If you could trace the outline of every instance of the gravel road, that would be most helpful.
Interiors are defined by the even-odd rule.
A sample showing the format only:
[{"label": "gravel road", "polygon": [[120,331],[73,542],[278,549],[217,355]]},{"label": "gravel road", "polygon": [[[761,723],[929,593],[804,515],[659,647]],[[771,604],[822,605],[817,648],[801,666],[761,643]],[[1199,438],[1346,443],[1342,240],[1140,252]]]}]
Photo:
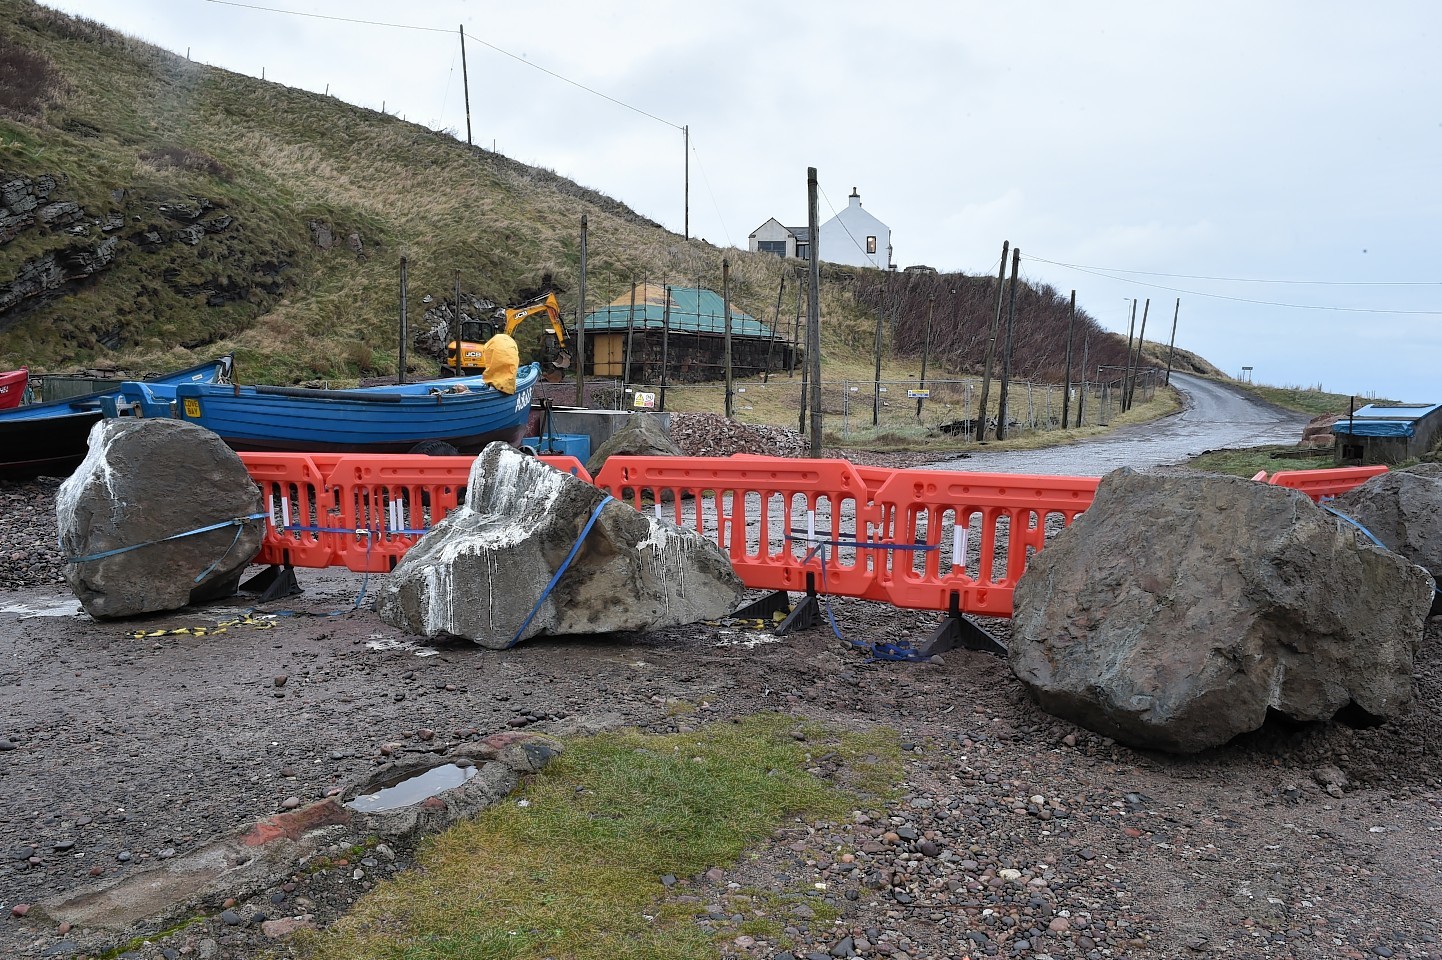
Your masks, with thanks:
[{"label": "gravel road", "polygon": [[972,453],[960,459],[934,464],[932,468],[986,472],[1096,476],[1124,466],[1139,468],[1179,462],[1208,450],[1297,442],[1308,417],[1268,405],[1243,392],[1217,382],[1173,372],[1172,383],[1184,397],[1184,410],[1155,422],[1122,428],[1104,436],[1080,440],[1071,444],[1040,449]]},{"label": "gravel road", "polygon": [[[511,727],[628,724],[659,733],[773,709],[839,726],[887,725],[907,748],[906,783],[895,802],[868,804],[843,822],[788,823],[752,857],[681,882],[665,894],[692,905],[724,957],[776,958],[1171,958],[1214,955],[1247,958],[1442,958],[1442,618],[1430,621],[1417,666],[1417,700],[1407,714],[1380,727],[1272,727],[1200,756],[1181,758],[1132,750],[1039,712],[997,657],[958,650],[931,664],[874,663],[847,642],[922,638],[936,618],[859,601],[832,602],[843,640],[825,626],[769,643],[738,627],[704,627],[575,641],[539,640],[502,653],[460,643],[420,645],[379,621],[360,597],[361,576],[301,570],[305,594],[270,609],[293,614],[210,632],[237,612],[231,604],[117,624],[90,621],[56,577],[53,480],[0,488],[0,737],[0,957],[94,956],[120,941],[12,914],[12,907],[159,864],[229,831],[362,778],[394,753],[427,753]],[[123,957],[240,960],[287,947],[265,935],[264,920],[299,916],[324,926],[379,880],[410,865],[411,850],[387,850],[210,907],[206,918],[169,935],[128,945]],[[777,917],[792,945],[787,948],[744,932],[761,912]],[[841,916],[825,921],[795,903],[802,894],[827,897]],[[676,700],[699,705],[692,716],[671,709]],[[983,623],[1005,641],[1007,621]],[[845,776],[820,758],[821,775]]]}]

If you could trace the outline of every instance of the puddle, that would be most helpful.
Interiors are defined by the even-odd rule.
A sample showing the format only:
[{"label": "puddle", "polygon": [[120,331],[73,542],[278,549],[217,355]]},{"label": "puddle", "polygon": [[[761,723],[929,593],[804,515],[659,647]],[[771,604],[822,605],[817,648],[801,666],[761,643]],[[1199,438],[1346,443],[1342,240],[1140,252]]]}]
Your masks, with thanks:
[{"label": "puddle", "polygon": [[407,778],[392,786],[381,789],[373,793],[358,796],[347,802],[345,806],[363,812],[387,811],[409,806],[463,784],[477,774],[477,767],[468,765],[464,767],[452,763],[433,768]]},{"label": "puddle", "polygon": [[50,606],[32,606],[24,604],[19,604],[0,607],[0,613],[9,613],[18,615],[18,619],[27,619],[39,617],[60,617],[78,615],[81,611],[81,606],[78,599],[60,599]]},{"label": "puddle", "polygon": [[419,657],[426,657],[439,655],[441,651],[431,646],[418,644],[407,640],[396,638],[386,638],[374,634],[365,645],[366,649],[380,652],[398,650],[410,652]]}]

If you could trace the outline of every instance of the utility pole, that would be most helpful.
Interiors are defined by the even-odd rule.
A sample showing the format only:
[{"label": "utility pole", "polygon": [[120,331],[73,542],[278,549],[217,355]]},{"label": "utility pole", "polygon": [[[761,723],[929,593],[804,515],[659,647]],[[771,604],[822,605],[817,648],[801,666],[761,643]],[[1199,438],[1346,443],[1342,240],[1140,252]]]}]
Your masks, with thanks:
[{"label": "utility pole", "polygon": [[886,313],[886,301],[887,279],[883,273],[881,301],[878,311],[875,329],[875,371],[873,401],[873,427],[877,426],[879,422],[880,393],[882,353],[882,337],[883,325]]},{"label": "utility pole", "polygon": [[792,347],[791,357],[788,366],[788,377],[793,377],[795,372],[796,359],[800,351],[801,342],[800,337],[801,326],[800,322],[804,290],[806,283],[797,271],[797,291],[796,308],[791,335]]},{"label": "utility pole", "polygon": [[663,307],[662,352],[661,387],[660,394],[660,410],[665,411],[666,393],[668,384],[669,322],[671,298],[669,292],[669,285],[663,277],[663,288],[665,296]]},{"label": "utility pole", "polygon": [[1065,367],[1062,424],[1063,430],[1068,429],[1069,425],[1070,396],[1072,367],[1072,352],[1074,329],[1076,314],[1076,292],[1073,288],[1071,292],[1070,310],[1065,355]]},{"label": "utility pole", "polygon": [[785,278],[784,268],[781,275],[772,328],[771,335],[768,341],[766,358],[763,373],[763,383],[769,383],[769,375],[776,335],[779,327],[779,313],[784,292]]},{"label": "utility pole", "polygon": [[578,303],[576,329],[575,333],[577,350],[576,387],[576,406],[583,408],[587,407],[585,391],[585,336],[584,323],[586,303],[587,253],[588,235],[588,216],[583,214],[581,220]]},{"label": "utility pole", "polygon": [[[929,359],[929,347],[931,339],[932,323],[935,295],[931,294],[928,298],[928,310],[924,338],[919,390],[918,394],[924,394],[928,359]],[[921,419],[925,397],[920,395],[917,398],[917,409],[916,413],[917,419]]]},{"label": "utility pole", "polygon": [[461,377],[462,361],[462,340],[463,332],[461,306],[461,272],[458,268],[455,272],[455,317],[456,331],[453,340],[455,347],[455,355],[453,376]]},{"label": "utility pole", "polygon": [[624,403],[630,381],[629,375],[632,357],[634,330],[635,308],[635,283],[633,275],[631,282],[630,305],[628,312],[627,333],[625,346],[622,376],[622,385],[621,398]]},{"label": "utility pole", "polygon": [[1020,253],[1020,248],[1014,248],[1009,290],[1009,300],[1002,360],[1002,370],[998,404],[998,417],[997,440],[1005,440],[1008,413],[1007,408],[1013,345],[1013,336]]},{"label": "utility pole", "polygon": [[823,420],[821,389],[821,366],[819,300],[819,219],[817,202],[818,186],[817,169],[808,167],[808,221],[810,241],[810,255],[808,317],[807,365],[811,368],[810,397],[810,417],[811,421],[810,454],[812,458],[820,458]]},{"label": "utility pole", "polygon": [[1174,310],[1174,317],[1168,355],[1165,383],[1169,386],[1172,366],[1177,324],[1179,313],[1180,298],[1177,298]]},{"label": "utility pole", "polygon": [[408,282],[407,265],[407,258],[401,256],[400,263],[400,303],[397,384],[406,384],[407,368],[408,328],[407,293]]},{"label": "utility pole", "polygon": [[1134,401],[1135,384],[1140,371],[1140,362],[1144,343],[1146,323],[1149,310],[1149,298],[1145,301],[1142,321],[1137,340],[1135,361],[1132,366],[1124,398],[1124,410],[1130,410]]},{"label": "utility pole", "polygon": [[732,319],[729,294],[729,259],[723,259],[723,283],[724,342],[725,384],[724,407],[726,419],[732,419],[734,407],[732,339]]},{"label": "utility pole", "polygon": [[1132,304],[1130,314],[1129,331],[1126,358],[1126,363],[1123,369],[1122,390],[1122,401],[1121,410],[1125,412],[1126,385],[1129,381],[1135,326],[1136,298],[1131,298]]},{"label": "utility pole", "polygon": [[986,422],[986,412],[989,395],[994,349],[1000,322],[1005,286],[1005,277],[1006,261],[1009,250],[1009,241],[1004,241],[1002,251],[998,276],[998,294],[993,322],[990,327],[986,353],[984,375],[978,413],[976,437],[978,442],[985,442]]},{"label": "utility pole", "polygon": [[684,196],[683,200],[684,210],[684,223],[683,234],[684,238],[689,240],[689,125],[685,125],[683,129],[684,169]]},{"label": "utility pole", "polygon": [[463,70],[463,84],[467,129],[467,145],[472,146],[472,133],[466,54],[464,27],[463,23],[460,27],[460,35],[461,55]]}]

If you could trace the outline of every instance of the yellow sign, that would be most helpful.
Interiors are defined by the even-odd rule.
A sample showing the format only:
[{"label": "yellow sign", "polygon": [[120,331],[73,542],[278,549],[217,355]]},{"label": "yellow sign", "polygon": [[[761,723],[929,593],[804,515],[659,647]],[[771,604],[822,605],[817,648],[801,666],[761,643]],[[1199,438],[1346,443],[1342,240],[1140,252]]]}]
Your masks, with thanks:
[{"label": "yellow sign", "polygon": [[639,409],[654,409],[656,404],[656,394],[651,392],[635,392],[633,399],[633,407]]},{"label": "yellow sign", "polygon": [[200,404],[197,398],[183,398],[185,416],[192,418],[199,418],[201,414]]}]

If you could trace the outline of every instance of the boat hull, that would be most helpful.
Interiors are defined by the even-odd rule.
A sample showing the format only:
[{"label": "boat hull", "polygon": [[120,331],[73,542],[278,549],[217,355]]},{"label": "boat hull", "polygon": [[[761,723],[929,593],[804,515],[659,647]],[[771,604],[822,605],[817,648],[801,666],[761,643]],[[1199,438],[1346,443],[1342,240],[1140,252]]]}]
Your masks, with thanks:
[{"label": "boat hull", "polygon": [[[118,395],[119,387],[85,396],[25,405],[12,409],[0,410],[0,479],[11,481],[27,480],[39,476],[67,477],[83,462],[88,450],[87,440],[91,429],[102,417],[101,400]],[[188,382],[214,382],[228,377],[232,367],[231,357],[225,357],[148,381],[157,385],[176,385]]]},{"label": "boat hull", "polygon": [[310,391],[298,389],[185,385],[176,388],[172,415],[213,431],[235,450],[265,451],[405,453],[428,441],[449,443],[462,453],[474,453],[495,440],[518,444],[528,423],[532,389],[540,371],[534,364],[520,371],[515,395],[500,393],[471,378],[477,388],[463,393],[428,392],[446,390],[447,382],[347,391]]}]

